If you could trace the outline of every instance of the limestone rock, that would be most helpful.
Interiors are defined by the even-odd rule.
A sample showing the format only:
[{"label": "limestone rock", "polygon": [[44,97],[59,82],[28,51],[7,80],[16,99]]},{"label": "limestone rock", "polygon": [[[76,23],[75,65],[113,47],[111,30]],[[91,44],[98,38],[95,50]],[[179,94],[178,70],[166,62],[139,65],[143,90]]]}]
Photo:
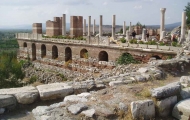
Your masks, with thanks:
[{"label": "limestone rock", "polygon": [[16,98],[18,103],[25,104],[30,104],[34,102],[38,97],[39,95],[38,90],[34,87],[30,86],[26,86],[26,87],[15,88],[5,89],[0,89],[0,94],[9,95],[14,95]]},{"label": "limestone rock", "polygon": [[164,98],[176,95],[180,93],[181,87],[181,86],[179,82],[173,82],[175,83],[168,84],[168,85],[153,89],[154,90],[151,90],[152,97],[158,98],[156,99]]},{"label": "limestone rock", "polygon": [[185,88],[181,90],[180,94],[182,99],[185,99],[190,98],[190,87],[186,88]]},{"label": "limestone rock", "polygon": [[166,117],[170,115],[172,110],[174,106],[177,102],[177,96],[173,96],[168,98],[167,98],[160,101],[157,101],[158,113],[158,115],[162,117]]},{"label": "limestone rock", "polygon": [[42,100],[48,100],[60,98],[63,98],[68,95],[72,93],[73,93],[73,87],[71,86],[66,85],[68,84],[62,83],[54,83],[50,84],[42,85],[37,86],[38,91],[39,91],[41,101]]},{"label": "limestone rock", "polygon": [[190,118],[190,99],[186,99],[182,101],[181,101],[175,105],[174,109],[173,107],[172,116],[174,117],[181,120],[189,120]]},{"label": "limestone rock", "polygon": [[151,100],[145,100],[141,101],[136,101],[131,103],[131,111],[133,119],[141,119],[141,118],[145,119],[145,120],[154,118],[155,116],[155,106],[153,101]]},{"label": "limestone rock", "polygon": [[69,106],[68,108],[68,112],[69,111],[73,114],[75,115],[79,113],[84,110],[88,109],[88,108],[85,104],[79,103],[78,104],[74,104]]},{"label": "limestone rock", "polygon": [[139,68],[137,71],[137,72],[144,73],[148,72],[148,68],[144,68],[146,67],[142,68]]},{"label": "limestone rock", "polygon": [[104,107],[104,108],[99,107],[95,109],[96,111],[96,113],[95,114],[100,116],[107,117],[107,118],[113,116],[114,114],[114,112],[108,108]]},{"label": "limestone rock", "polygon": [[109,84],[109,86],[115,86],[124,84],[124,82],[122,81],[111,81]]},{"label": "limestone rock", "polygon": [[135,77],[138,82],[145,82],[146,80],[146,78],[144,76],[140,75],[136,75]]},{"label": "limestone rock", "polygon": [[183,86],[187,87],[190,87],[190,76],[183,76],[180,78],[180,82]]},{"label": "limestone rock", "polygon": [[87,99],[85,97],[81,97],[76,95],[68,95],[70,96],[66,96],[64,99],[64,102],[87,102]]},{"label": "limestone rock", "polygon": [[95,109],[90,109],[88,110],[82,111],[82,115],[83,114],[88,117],[93,117],[93,116],[95,113]]},{"label": "limestone rock", "polygon": [[17,102],[14,96],[10,95],[0,95],[0,108],[3,108],[12,109],[16,107],[16,102]]},{"label": "limestone rock", "polygon": [[128,110],[127,104],[126,106],[124,103],[120,102],[119,105],[119,109],[125,112],[129,111]]}]

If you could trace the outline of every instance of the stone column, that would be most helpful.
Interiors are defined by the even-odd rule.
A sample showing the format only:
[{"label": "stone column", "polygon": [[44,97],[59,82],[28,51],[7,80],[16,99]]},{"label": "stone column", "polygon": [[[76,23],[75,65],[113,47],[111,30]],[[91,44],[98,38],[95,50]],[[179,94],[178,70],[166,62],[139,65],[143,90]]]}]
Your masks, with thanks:
[{"label": "stone column", "polygon": [[163,40],[165,38],[166,34],[166,32],[164,31],[162,31],[160,37],[161,38],[163,38],[159,40]]},{"label": "stone column", "polygon": [[186,12],[184,12],[186,11],[182,12],[182,19],[181,26],[181,30],[180,43],[183,43],[185,41],[185,37],[186,27],[185,29],[186,23]]},{"label": "stone column", "polygon": [[83,32],[83,33],[86,37],[86,19],[84,19]]},{"label": "stone column", "polygon": [[95,19],[94,18],[93,30],[93,35],[95,35],[95,25],[96,27],[95,23]]},{"label": "stone column", "polygon": [[123,27],[123,35],[127,34],[126,33],[126,24],[124,20]]},{"label": "stone column", "polygon": [[147,30],[143,28],[142,35],[142,40],[146,41],[144,40],[146,40],[146,36]]},{"label": "stone column", "polygon": [[131,35],[132,32],[132,23],[130,21],[129,31]]},{"label": "stone column", "polygon": [[189,29],[188,34],[186,41],[190,41],[190,31]]},{"label": "stone column", "polygon": [[88,21],[89,19],[88,24],[88,36],[91,36],[91,16],[89,16],[89,17]]},{"label": "stone column", "polygon": [[[161,21],[160,26],[160,35],[161,37],[162,31],[164,31],[165,27],[165,14],[166,8],[162,8],[160,9],[161,13],[161,19],[160,23]],[[160,37],[160,40],[164,38],[162,38]]]},{"label": "stone column", "polygon": [[115,26],[116,20],[115,22],[116,15],[113,15],[112,20],[112,38],[115,39]]},{"label": "stone column", "polygon": [[65,36],[66,36],[66,14],[63,14],[62,19],[62,35]]},{"label": "stone column", "polygon": [[128,29],[126,32],[126,41],[129,41],[130,39],[130,33]]},{"label": "stone column", "polygon": [[100,15],[100,19],[99,30],[99,37],[103,36],[102,35],[102,27],[103,21],[103,17],[104,16]]}]

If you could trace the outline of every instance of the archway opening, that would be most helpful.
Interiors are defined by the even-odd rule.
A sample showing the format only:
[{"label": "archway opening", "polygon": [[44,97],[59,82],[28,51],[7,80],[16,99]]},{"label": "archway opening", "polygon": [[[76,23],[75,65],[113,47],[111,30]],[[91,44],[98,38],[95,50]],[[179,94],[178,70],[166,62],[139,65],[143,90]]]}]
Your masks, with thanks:
[{"label": "archway opening", "polygon": [[32,47],[32,59],[33,61],[36,60],[36,46],[33,42]]},{"label": "archway opening", "polygon": [[65,52],[65,62],[72,61],[72,51],[70,47],[66,47]]},{"label": "archway opening", "polygon": [[156,60],[161,60],[162,58],[157,55],[153,56],[152,57],[152,58],[156,58]]},{"label": "archway opening", "polygon": [[52,59],[57,59],[58,57],[58,50],[57,46],[54,45],[52,48]]},{"label": "archway opening", "polygon": [[46,47],[43,43],[41,46],[41,58],[44,58],[46,55]]},{"label": "archway opening", "polygon": [[25,41],[23,44],[23,47],[27,47],[27,43]]},{"label": "archway opening", "polygon": [[99,54],[99,61],[108,61],[108,53],[105,51],[101,51]]},{"label": "archway opening", "polygon": [[88,51],[86,49],[82,49],[80,52],[80,58],[83,58],[88,59]]}]

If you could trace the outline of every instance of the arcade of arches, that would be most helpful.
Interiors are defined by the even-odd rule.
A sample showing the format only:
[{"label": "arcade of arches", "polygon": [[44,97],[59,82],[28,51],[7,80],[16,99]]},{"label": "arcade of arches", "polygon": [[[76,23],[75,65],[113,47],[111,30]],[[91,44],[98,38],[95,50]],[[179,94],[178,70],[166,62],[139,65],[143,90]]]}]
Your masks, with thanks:
[{"label": "arcade of arches", "polygon": [[[65,60],[66,62],[72,60],[72,51],[70,47],[66,47],[65,50]],[[108,53],[105,51],[100,51],[98,57],[99,61],[108,61]],[[57,46],[55,45],[53,45],[52,50],[52,59],[57,59],[59,56],[59,51]],[[87,49],[83,48],[84,49],[80,50],[80,58],[83,58],[88,59],[89,56],[88,51]],[[47,53],[46,45],[44,44],[42,44],[41,47],[41,58],[45,58]],[[36,60],[36,44],[34,43],[32,43],[32,60]],[[24,49],[25,48],[27,47],[27,43],[25,41],[23,44]]]}]

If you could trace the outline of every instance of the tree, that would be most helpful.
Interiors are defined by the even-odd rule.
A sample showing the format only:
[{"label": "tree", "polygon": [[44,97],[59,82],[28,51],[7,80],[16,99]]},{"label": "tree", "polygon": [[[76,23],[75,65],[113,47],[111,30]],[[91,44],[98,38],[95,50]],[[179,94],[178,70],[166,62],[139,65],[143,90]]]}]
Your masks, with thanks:
[{"label": "tree", "polygon": [[119,33],[123,33],[123,28],[121,28]]},{"label": "tree", "polygon": [[137,22],[136,26],[141,26],[143,25],[139,22]]},{"label": "tree", "polygon": [[186,21],[188,28],[190,28],[190,3],[189,1],[186,7],[185,5],[185,10],[183,11],[186,11],[187,20]]}]

